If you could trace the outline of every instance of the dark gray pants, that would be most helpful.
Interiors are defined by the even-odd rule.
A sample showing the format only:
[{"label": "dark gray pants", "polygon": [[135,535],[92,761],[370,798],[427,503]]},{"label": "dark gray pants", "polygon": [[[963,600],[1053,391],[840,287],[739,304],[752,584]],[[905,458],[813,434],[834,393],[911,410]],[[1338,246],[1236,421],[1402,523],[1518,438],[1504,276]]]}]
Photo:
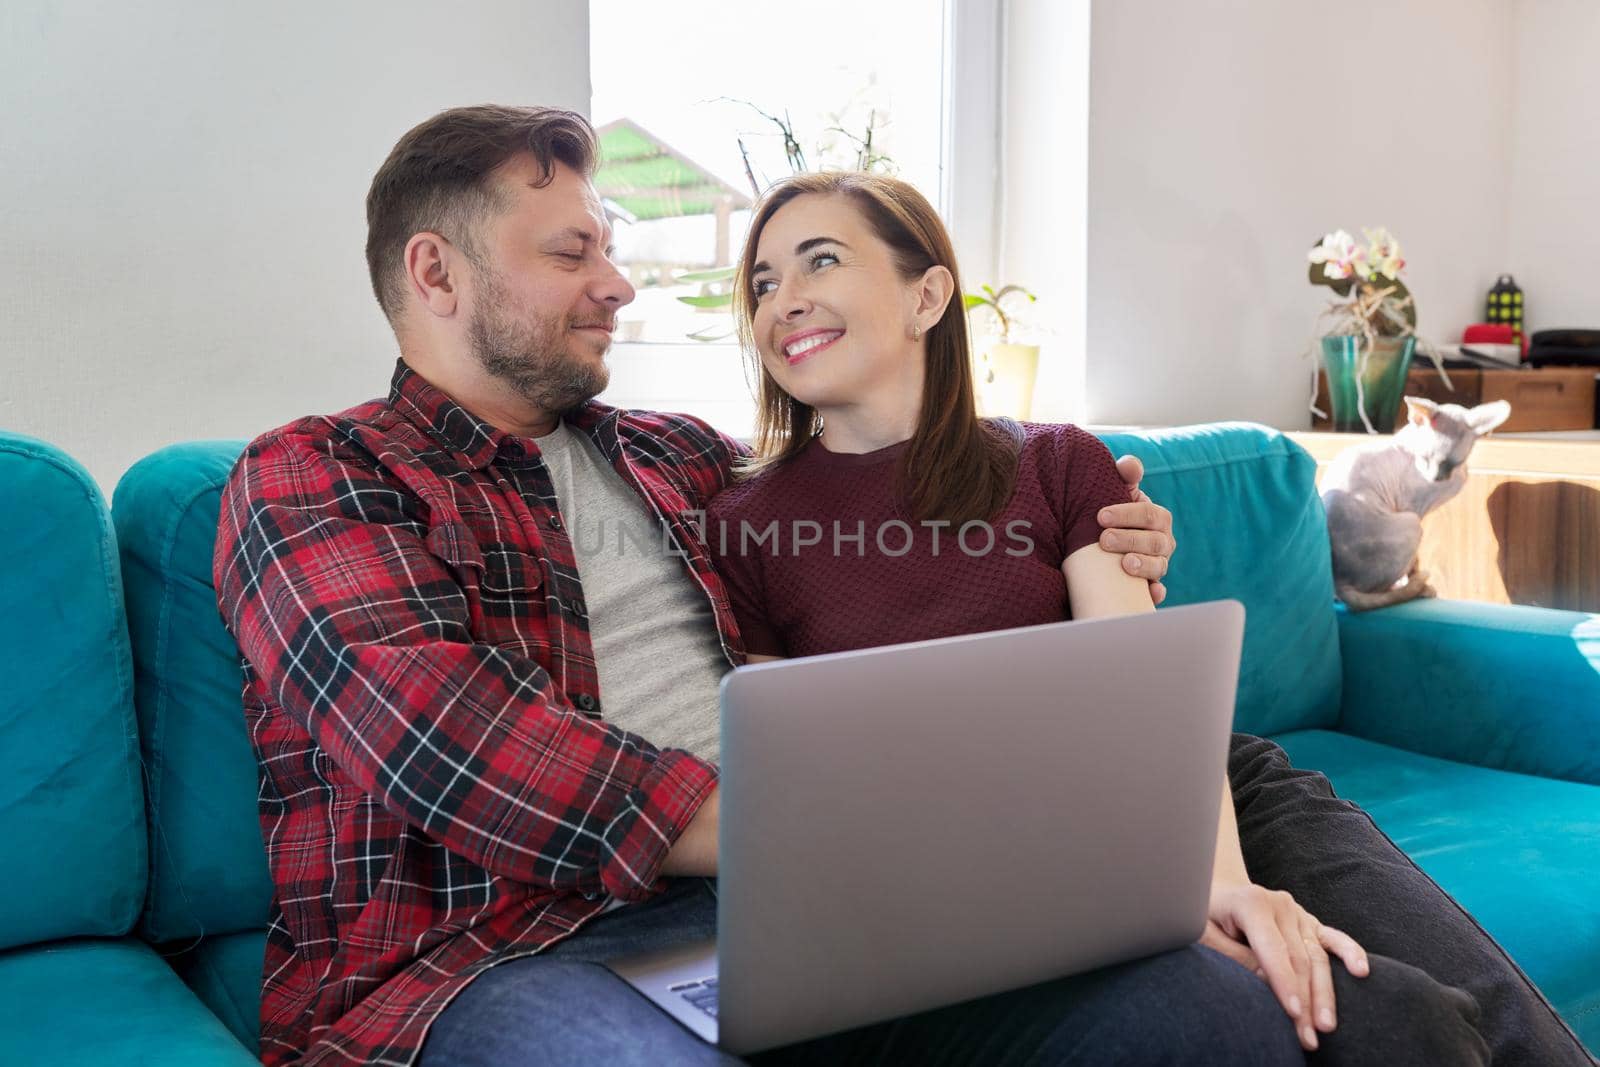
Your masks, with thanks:
[{"label": "dark gray pants", "polygon": [[[1592,1065],[1595,1061],[1524,974],[1484,930],[1401,851],[1356,804],[1336,797],[1325,775],[1293,768],[1280,746],[1258,737],[1235,733],[1231,745],[1229,769],[1244,857],[1253,882],[1288,892],[1322,922],[1347,932],[1372,956],[1385,956],[1415,968],[1440,984],[1468,994],[1475,1005],[1475,1027],[1488,1044],[1496,1065]],[[1347,980],[1336,988],[1340,1029],[1322,1040],[1322,1053],[1342,1061],[1347,1045],[1384,1041],[1388,1012],[1346,1000]],[[1379,1055],[1370,1062],[1396,1062]],[[1336,976],[1344,970],[1335,960]]]}]

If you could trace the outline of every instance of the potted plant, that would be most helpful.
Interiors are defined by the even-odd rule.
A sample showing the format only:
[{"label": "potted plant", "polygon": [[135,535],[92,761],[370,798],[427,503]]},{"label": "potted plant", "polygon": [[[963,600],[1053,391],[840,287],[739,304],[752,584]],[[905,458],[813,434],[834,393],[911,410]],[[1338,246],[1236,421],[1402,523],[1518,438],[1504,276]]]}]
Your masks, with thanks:
[{"label": "potted plant", "polygon": [[[1384,227],[1363,231],[1365,243],[1358,242],[1347,232],[1339,229],[1322,237],[1308,254],[1310,283],[1330,287],[1341,299],[1331,302],[1317,321],[1328,324],[1321,339],[1322,364],[1326,370],[1333,426],[1337,432],[1391,432],[1395,420],[1418,339],[1416,332],[1417,315],[1412,295],[1398,276],[1405,265],[1399,243]],[[1424,344],[1424,350],[1444,374],[1432,346]]]},{"label": "potted plant", "polygon": [[1013,343],[1011,334],[1017,323],[1015,311],[1007,312],[1006,303],[1024,299],[1030,303],[1037,301],[1033,293],[1018,285],[1005,285],[998,290],[983,284],[980,292],[963,294],[969,319],[975,311],[988,317],[987,329],[980,330],[974,321],[973,337],[975,386],[981,415],[1025,419],[1029,417],[1038,364],[1039,346],[1030,344]]}]

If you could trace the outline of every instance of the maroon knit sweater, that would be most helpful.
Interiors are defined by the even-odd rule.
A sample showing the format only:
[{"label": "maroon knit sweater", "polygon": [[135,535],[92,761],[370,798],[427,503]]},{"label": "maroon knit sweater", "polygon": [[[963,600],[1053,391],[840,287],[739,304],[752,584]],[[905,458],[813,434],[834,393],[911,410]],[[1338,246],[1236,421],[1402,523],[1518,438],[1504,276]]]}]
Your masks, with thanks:
[{"label": "maroon knit sweater", "polygon": [[1003,513],[989,523],[938,526],[915,522],[895,492],[897,462],[906,442],[864,454],[833,454],[815,440],[793,460],[723,492],[708,506],[706,531],[712,557],[727,586],[748,653],[801,656],[1057,621],[1070,618],[1062,561],[1073,552],[1099,539],[1098,510],[1131,497],[1102,441],[1072,425],[1024,424],[1016,487]]}]

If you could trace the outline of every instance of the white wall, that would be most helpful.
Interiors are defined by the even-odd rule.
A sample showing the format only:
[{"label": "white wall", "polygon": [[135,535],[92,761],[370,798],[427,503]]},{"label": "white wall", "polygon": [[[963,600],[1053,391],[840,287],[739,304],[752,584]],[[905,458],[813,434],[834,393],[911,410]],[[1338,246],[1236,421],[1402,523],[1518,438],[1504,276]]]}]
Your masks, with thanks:
[{"label": "white wall", "polygon": [[1526,325],[1530,330],[1567,327],[1600,327],[1600,282],[1596,281],[1596,259],[1600,243],[1600,7],[1591,0],[1514,0],[1515,42],[1515,112],[1510,142],[1509,267],[1526,296]]},{"label": "white wall", "polygon": [[[1323,232],[1386,224],[1403,242],[1424,336],[1456,341],[1464,324],[1481,319],[1483,294],[1507,264],[1507,204],[1512,182],[1504,148],[1512,129],[1514,10],[1506,0],[1347,0],[1337,5],[1269,0],[1099,0],[1092,10],[1089,131],[1087,371],[1087,413],[1095,422],[1176,423],[1241,417],[1290,428],[1305,428],[1309,363],[1300,360],[1328,291],[1307,284],[1305,253]],[[1569,46],[1568,65],[1593,64],[1593,40]],[[1570,116],[1593,109],[1574,102]],[[1566,32],[1553,15],[1550,33]]]},{"label": "white wall", "polygon": [[408,0],[320,3],[298,0],[246,5],[197,0],[139,4],[6,0],[0,23],[0,230],[7,244],[0,290],[0,427],[45,438],[82,460],[107,492],[131,461],[181,439],[250,436],[302,414],[333,411],[384,393],[397,350],[369,289],[364,257],[364,197],[372,174],[403,131],[444,107],[492,101],[589,108],[588,8],[584,0],[485,0],[453,7]]}]

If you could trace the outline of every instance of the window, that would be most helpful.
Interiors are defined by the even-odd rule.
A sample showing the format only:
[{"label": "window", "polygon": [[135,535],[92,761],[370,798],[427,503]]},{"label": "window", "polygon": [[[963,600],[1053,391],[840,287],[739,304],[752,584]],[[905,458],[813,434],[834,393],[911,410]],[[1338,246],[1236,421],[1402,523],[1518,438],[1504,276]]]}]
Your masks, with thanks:
[{"label": "window", "polygon": [[752,16],[750,4],[717,0],[677,5],[646,5],[618,0],[592,0],[590,10],[592,118],[602,141],[602,162],[596,183],[612,215],[618,261],[637,289],[637,298],[620,316],[610,387],[602,399],[612,404],[689,411],[734,434],[749,434],[754,405],[726,307],[716,306],[730,289],[724,274],[738,254],[757,193],[793,169],[779,121],[790,128],[806,169],[857,166],[869,148],[873,163],[917,185],[942,211],[946,206],[948,0],[817,0]]}]

